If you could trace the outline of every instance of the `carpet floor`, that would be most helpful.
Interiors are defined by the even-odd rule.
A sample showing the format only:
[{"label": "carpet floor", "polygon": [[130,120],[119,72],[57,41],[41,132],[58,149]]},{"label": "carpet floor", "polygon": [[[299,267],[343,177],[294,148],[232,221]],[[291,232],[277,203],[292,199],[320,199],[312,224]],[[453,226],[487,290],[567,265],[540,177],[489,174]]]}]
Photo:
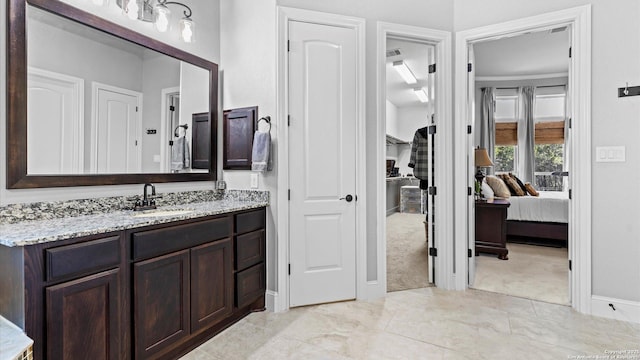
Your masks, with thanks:
[{"label": "carpet floor", "polygon": [[568,260],[567,248],[554,248],[542,246],[508,243],[507,247],[509,251],[509,260],[499,260],[496,255],[482,254],[476,257],[476,272],[475,281],[472,287],[476,289],[558,304],[569,305]]},{"label": "carpet floor", "polygon": [[426,241],[424,222],[425,215],[421,214],[395,213],[386,217],[387,233],[387,243],[386,247],[387,251],[387,292],[429,287],[428,272],[428,245]]}]

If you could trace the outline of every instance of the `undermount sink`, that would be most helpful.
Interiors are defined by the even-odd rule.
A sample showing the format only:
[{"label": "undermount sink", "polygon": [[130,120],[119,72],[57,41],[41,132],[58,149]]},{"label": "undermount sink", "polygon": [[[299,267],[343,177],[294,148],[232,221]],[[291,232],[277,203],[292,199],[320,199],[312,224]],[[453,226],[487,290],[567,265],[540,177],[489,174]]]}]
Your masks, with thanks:
[{"label": "undermount sink", "polygon": [[132,216],[137,218],[142,217],[155,217],[172,216],[176,216],[188,214],[195,210],[185,209],[166,210],[158,209],[156,210],[147,210],[140,212],[134,213]]}]

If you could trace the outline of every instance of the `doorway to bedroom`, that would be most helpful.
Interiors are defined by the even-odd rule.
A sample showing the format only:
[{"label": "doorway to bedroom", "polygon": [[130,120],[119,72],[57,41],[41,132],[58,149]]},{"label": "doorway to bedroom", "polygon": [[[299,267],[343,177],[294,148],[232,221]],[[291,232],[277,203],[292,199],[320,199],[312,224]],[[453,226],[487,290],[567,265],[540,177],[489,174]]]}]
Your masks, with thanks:
[{"label": "doorway to bedroom", "polygon": [[469,83],[473,85],[469,95],[474,110],[473,157],[471,166],[475,172],[474,211],[470,226],[475,239],[475,272],[470,271],[470,287],[477,289],[565,305],[571,304],[568,243],[569,203],[568,174],[572,155],[569,151],[570,66],[571,28],[566,25],[538,31],[469,44]]}]

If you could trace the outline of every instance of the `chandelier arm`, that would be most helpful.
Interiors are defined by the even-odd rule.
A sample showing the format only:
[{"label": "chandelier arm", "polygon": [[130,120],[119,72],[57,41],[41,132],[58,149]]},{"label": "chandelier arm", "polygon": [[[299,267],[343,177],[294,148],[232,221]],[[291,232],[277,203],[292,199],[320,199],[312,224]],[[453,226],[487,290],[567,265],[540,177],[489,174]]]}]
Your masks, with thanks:
[{"label": "chandelier arm", "polygon": [[190,18],[192,15],[192,11],[190,7],[182,3],[178,2],[162,0],[158,0],[158,3],[164,5],[169,5],[171,4],[176,5],[183,6],[186,10],[183,12],[186,18]]}]

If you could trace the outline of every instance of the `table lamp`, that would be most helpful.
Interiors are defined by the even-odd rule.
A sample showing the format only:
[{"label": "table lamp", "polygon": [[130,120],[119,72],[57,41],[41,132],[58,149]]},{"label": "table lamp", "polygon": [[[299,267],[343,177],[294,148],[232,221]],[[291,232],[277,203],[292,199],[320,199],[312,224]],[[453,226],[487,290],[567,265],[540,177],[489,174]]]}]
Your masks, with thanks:
[{"label": "table lamp", "polygon": [[482,168],[488,167],[492,167],[494,165],[489,157],[487,150],[479,147],[474,150],[475,159],[474,163],[477,169],[475,176],[475,178],[481,185],[485,175]]}]

